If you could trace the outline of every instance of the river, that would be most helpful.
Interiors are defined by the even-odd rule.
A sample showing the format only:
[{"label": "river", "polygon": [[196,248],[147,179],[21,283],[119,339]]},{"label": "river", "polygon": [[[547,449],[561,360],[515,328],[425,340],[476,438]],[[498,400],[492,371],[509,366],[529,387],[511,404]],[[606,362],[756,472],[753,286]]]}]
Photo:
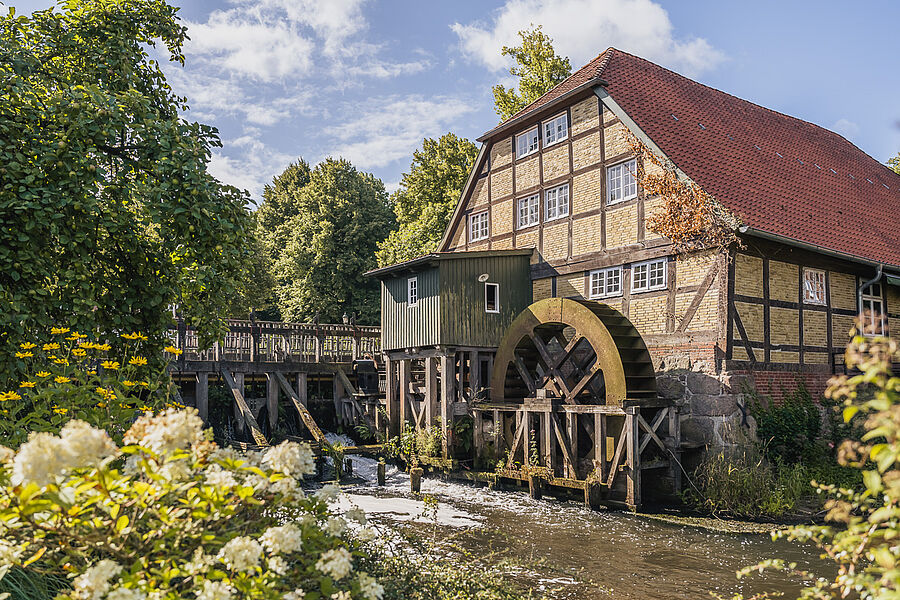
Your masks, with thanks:
[{"label": "river", "polygon": [[354,474],[364,482],[345,485],[346,501],[363,508],[377,525],[416,528],[418,533],[454,542],[475,555],[524,566],[512,575],[541,595],[556,599],[609,599],[624,600],[710,598],[711,591],[729,599],[736,592],[747,594],[763,591],[783,592],[787,598],[795,597],[801,585],[774,572],[737,580],[735,571],[766,558],[782,558],[806,568],[820,566],[815,548],[803,548],[781,540],[773,542],[767,534],[722,533],[699,527],[667,523],[653,518],[615,511],[590,511],[577,501],[533,500],[525,492],[492,490],[430,477],[423,480],[421,493],[438,499],[437,517],[425,515],[424,501],[410,493],[408,475],[388,466],[386,487],[375,485],[375,460],[353,456]]}]

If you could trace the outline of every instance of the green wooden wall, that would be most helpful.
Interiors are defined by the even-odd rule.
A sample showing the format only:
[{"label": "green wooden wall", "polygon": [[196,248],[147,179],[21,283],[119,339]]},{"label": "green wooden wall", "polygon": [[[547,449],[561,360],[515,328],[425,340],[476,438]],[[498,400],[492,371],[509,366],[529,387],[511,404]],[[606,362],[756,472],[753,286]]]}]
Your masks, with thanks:
[{"label": "green wooden wall", "polygon": [[[382,349],[398,349],[439,344],[440,304],[438,266],[431,266],[415,273],[406,273],[383,280],[381,288],[381,325]],[[407,280],[413,276],[417,276],[418,301],[415,306],[409,307],[407,295]]]}]

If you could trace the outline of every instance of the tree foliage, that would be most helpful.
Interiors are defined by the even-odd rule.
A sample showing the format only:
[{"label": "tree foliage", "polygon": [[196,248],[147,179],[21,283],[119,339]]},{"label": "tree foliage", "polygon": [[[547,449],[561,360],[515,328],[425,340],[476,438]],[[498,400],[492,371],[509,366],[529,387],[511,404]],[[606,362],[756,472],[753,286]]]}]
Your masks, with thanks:
[{"label": "tree foliage", "polygon": [[344,314],[355,316],[358,323],[377,323],[379,314],[379,283],[363,274],[376,266],[375,252],[378,242],[384,240],[395,224],[383,183],[372,175],[359,172],[347,160],[328,158],[310,171],[304,162],[292,165],[266,189],[265,201],[257,218],[260,239],[273,260],[277,301],[282,318],[293,321],[311,321],[317,317],[322,322],[339,322]]},{"label": "tree foliage", "polygon": [[898,154],[892,158],[888,159],[887,164],[894,172],[900,174],[900,151]]},{"label": "tree foliage", "polygon": [[221,145],[216,129],[179,118],[186,104],[168,85],[158,62],[149,57],[147,47],[159,45],[172,61],[182,64],[186,28],[179,23],[176,9],[159,0],[70,0],[53,9],[18,17],[12,10],[0,18],[0,299],[0,364],[12,364],[13,340],[28,339],[32,333],[62,322],[82,332],[98,331],[117,339],[116,331],[142,331],[155,340],[171,322],[170,305],[177,304],[185,318],[208,340],[222,332],[220,317],[229,299],[240,289],[245,252],[242,241],[249,223],[244,194],[220,183],[206,172],[211,148]]},{"label": "tree foliage", "polygon": [[379,246],[377,254],[379,265],[386,265],[404,261],[434,250],[447,226],[477,154],[477,146],[467,139],[459,137],[452,133],[448,133],[437,139],[425,138],[421,149],[415,151],[409,172],[403,174],[399,189],[393,195],[391,199],[399,228],[391,233]]},{"label": "tree foliage", "polygon": [[552,44],[552,39],[541,30],[541,25],[519,32],[521,46],[512,47],[504,46],[501,51],[502,55],[512,57],[516,63],[509,71],[511,75],[519,78],[518,90],[500,85],[493,86],[495,110],[504,121],[530,104],[568,77],[571,73],[571,65],[569,59],[557,55]]}]

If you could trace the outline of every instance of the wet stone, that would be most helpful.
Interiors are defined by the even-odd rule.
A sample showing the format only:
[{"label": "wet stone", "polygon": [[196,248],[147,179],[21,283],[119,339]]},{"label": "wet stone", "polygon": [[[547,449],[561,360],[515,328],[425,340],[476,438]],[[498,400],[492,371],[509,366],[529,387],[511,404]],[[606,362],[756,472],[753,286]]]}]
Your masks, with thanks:
[{"label": "wet stone", "polygon": [[730,395],[720,395],[696,394],[691,397],[690,403],[691,407],[691,412],[696,415],[715,416],[724,416],[732,414],[737,408],[736,396]]}]

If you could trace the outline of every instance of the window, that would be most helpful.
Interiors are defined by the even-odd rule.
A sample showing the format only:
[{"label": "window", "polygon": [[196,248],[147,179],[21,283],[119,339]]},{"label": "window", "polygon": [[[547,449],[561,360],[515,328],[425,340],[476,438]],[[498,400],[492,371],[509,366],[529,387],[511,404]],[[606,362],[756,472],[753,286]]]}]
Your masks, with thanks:
[{"label": "window", "polygon": [[821,270],[803,268],[804,303],[813,304],[826,305],[825,272]]},{"label": "window", "polygon": [[485,283],[485,311],[489,313],[499,313],[499,283]]},{"label": "window", "polygon": [[641,292],[662,289],[666,287],[666,267],[667,263],[666,259],[658,259],[636,264],[632,266],[632,284],[631,288],[632,292]]},{"label": "window", "polygon": [[864,328],[863,335],[870,336],[878,336],[885,335],[885,319],[882,295],[881,284],[875,283],[862,290],[862,315]]},{"label": "window", "polygon": [[621,281],[622,279],[622,266],[614,267],[590,272],[590,279],[589,283],[590,287],[589,292],[591,298],[603,298],[621,295],[622,291]]},{"label": "window", "polygon": [[536,152],[539,148],[539,142],[538,129],[536,126],[534,129],[521,135],[517,136],[517,158],[520,158]]},{"label": "window", "polygon": [[487,238],[489,234],[488,229],[488,214],[486,211],[470,216],[470,242],[482,240]]},{"label": "window", "polygon": [[409,277],[408,280],[408,306],[411,307],[416,305],[418,300],[417,277]]},{"label": "window", "polygon": [[544,131],[544,143],[545,147],[556,143],[566,139],[568,135],[567,120],[567,114],[564,113],[552,119],[543,123]]},{"label": "window", "polygon": [[568,216],[569,212],[569,186],[566,184],[546,191],[546,201],[545,216],[546,220],[551,220],[563,217]]},{"label": "window", "polygon": [[522,228],[539,223],[539,194],[535,194],[525,198],[518,199],[518,228]]},{"label": "window", "polygon": [[637,193],[637,185],[634,176],[636,172],[636,160],[631,160],[617,165],[612,166],[607,169],[607,185],[608,191],[607,204],[612,204],[625,201],[636,197]]}]

